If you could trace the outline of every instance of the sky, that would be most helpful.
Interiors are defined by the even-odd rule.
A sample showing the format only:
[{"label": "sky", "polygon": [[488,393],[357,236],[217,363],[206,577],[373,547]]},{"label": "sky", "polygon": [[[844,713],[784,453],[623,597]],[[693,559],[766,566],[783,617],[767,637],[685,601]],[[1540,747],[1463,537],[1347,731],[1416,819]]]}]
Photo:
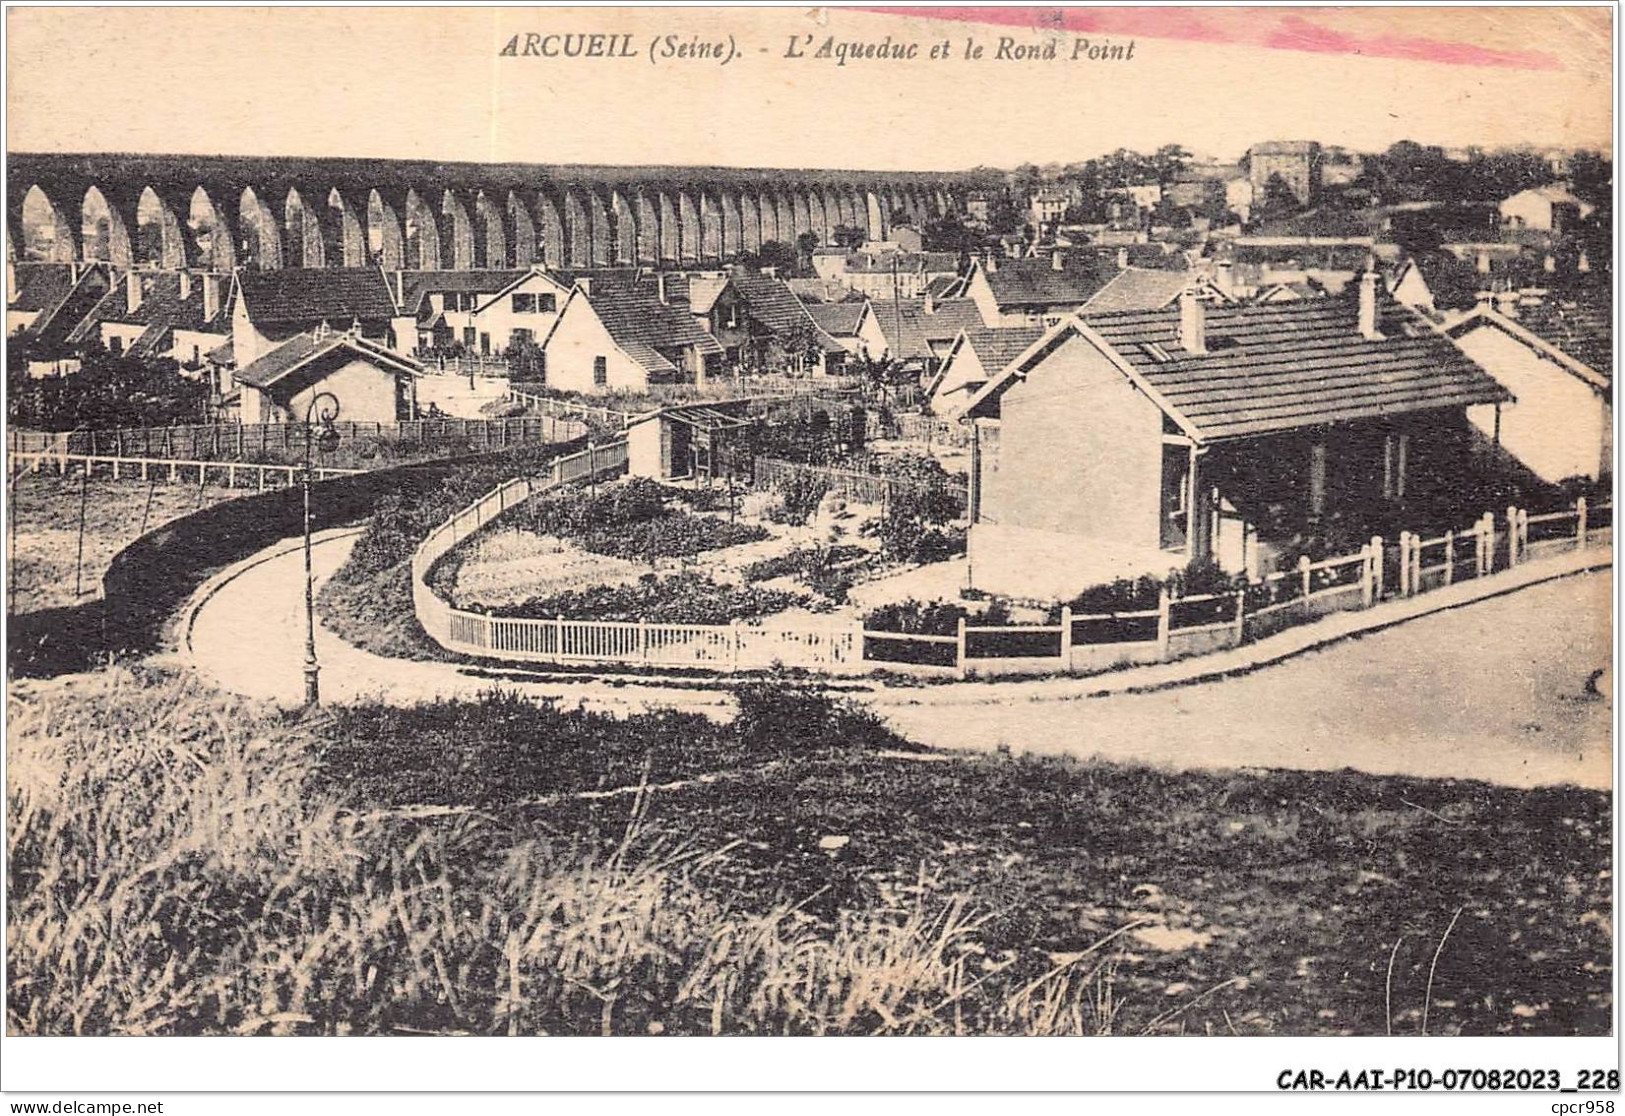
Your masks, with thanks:
[{"label": "sky", "polygon": [[[1119,147],[1149,150],[1167,142],[1226,158],[1263,139],[1307,139],[1375,151],[1403,138],[1449,146],[1530,144],[1612,150],[1611,11],[1605,8],[1123,9],[897,9],[735,7],[618,9],[8,8],[7,150],[303,155],[556,163],[669,164],[922,170],[1075,161]],[[637,57],[501,57],[505,44],[564,33],[624,35]],[[840,43],[916,43],[914,58],[818,59],[816,48],[832,35]],[[675,42],[730,44],[731,61],[662,57],[667,35]],[[1055,60],[997,59],[1001,36],[1022,47],[1057,46]],[[1134,52],[1131,58],[1071,60],[1078,39]],[[968,38],[982,47],[981,59],[964,58]],[[803,57],[785,57],[793,39]]]}]

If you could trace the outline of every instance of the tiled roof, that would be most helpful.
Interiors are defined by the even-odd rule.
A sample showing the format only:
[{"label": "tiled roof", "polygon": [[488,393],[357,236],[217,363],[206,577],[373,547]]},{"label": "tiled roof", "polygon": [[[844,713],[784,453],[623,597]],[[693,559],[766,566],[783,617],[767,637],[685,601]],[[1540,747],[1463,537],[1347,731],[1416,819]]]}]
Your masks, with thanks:
[{"label": "tiled roof", "polygon": [[225,343],[210,351],[205,354],[206,359],[220,365],[226,365],[235,363],[234,342],[228,339]]},{"label": "tiled roof", "polygon": [[1520,301],[1516,321],[1549,344],[1600,374],[1612,383],[1612,311],[1610,293],[1606,288],[1569,295],[1549,294],[1535,302]]},{"label": "tiled roof", "polygon": [[70,264],[41,264],[17,266],[19,285],[18,297],[9,305],[8,309],[39,312],[60,301],[74,285],[73,271]]},{"label": "tiled roof", "polygon": [[[1096,339],[1127,365],[1145,390],[1192,436],[1203,442],[1261,436],[1328,424],[1503,401],[1511,397],[1491,376],[1408,309],[1381,296],[1378,339],[1366,340],[1357,329],[1357,299],[1339,297],[1280,303],[1206,307],[1208,352],[1191,354],[1179,344],[1180,310],[1136,311],[1073,318],[1050,331],[1057,344],[1074,331]],[[1018,370],[1013,366],[978,395],[977,406],[995,396]],[[1051,351],[1048,345],[1021,364],[1029,368]]]},{"label": "tiled roof", "polygon": [[257,323],[315,323],[325,320],[338,329],[346,327],[355,319],[370,321],[387,320],[396,314],[395,303],[382,271],[376,268],[285,268],[263,271],[240,269],[237,274],[237,282],[251,320]]},{"label": "tiled roof", "polygon": [[420,313],[424,302],[430,294],[451,292],[493,295],[531,274],[530,269],[467,269],[463,270],[407,270],[400,273],[401,313],[416,315]]},{"label": "tiled roof", "polygon": [[1131,310],[1161,309],[1174,301],[1191,281],[1190,275],[1182,271],[1140,268],[1131,266],[1114,277],[1096,292],[1084,306],[1085,312],[1098,313]]},{"label": "tiled roof", "polygon": [[1000,261],[994,269],[986,271],[987,280],[997,303],[1001,308],[1050,306],[1081,307],[1118,272],[1115,256],[1090,252],[1081,252],[1064,255],[1061,268],[1056,268],[1051,257],[1034,258]]},{"label": "tiled roof", "polygon": [[800,329],[810,329],[820,346],[827,352],[844,352],[844,348],[819,326],[807,309],[783,281],[744,269],[736,269],[730,273],[729,281],[754,319],[780,338],[787,338]]},{"label": "tiled roof", "polygon": [[926,284],[922,294],[938,299],[943,299],[963,296],[966,280],[960,276],[938,276]]},{"label": "tiled roof", "polygon": [[96,309],[111,286],[110,276],[104,269],[92,267],[85,270],[69,290],[58,300],[41,311],[29,328],[29,333],[46,344],[59,344],[65,341],[84,319]]},{"label": "tiled roof", "polygon": [[848,254],[845,267],[848,272],[861,273],[890,273],[894,270],[908,274],[958,271],[958,258],[954,253],[934,252],[915,253],[895,251],[880,252],[860,252]]},{"label": "tiled roof", "polygon": [[687,281],[687,297],[691,313],[702,315],[709,314],[723,291],[727,289],[728,281],[726,277],[696,277]]},{"label": "tiled roof", "polygon": [[852,289],[838,280],[832,279],[790,278],[785,281],[792,291],[807,304],[815,302],[837,303],[847,301],[853,294]]},{"label": "tiled roof", "polygon": [[806,309],[818,325],[833,337],[854,336],[861,322],[868,303],[863,302],[818,303],[807,304]]},{"label": "tiled roof", "polygon": [[962,330],[986,328],[976,303],[968,298],[935,301],[931,314],[926,312],[926,299],[906,300],[882,300],[872,303],[872,309],[893,357],[900,360],[923,359],[941,355]]},{"label": "tiled roof", "polygon": [[[1208,353],[1191,355],[1179,343],[1179,309],[1086,316],[1085,323],[1108,343],[1203,441],[1261,435],[1329,423],[1501,401],[1510,397],[1494,379],[1408,309],[1381,296],[1379,340],[1368,340],[1359,333],[1357,299],[1341,297],[1233,307],[1206,307]],[[1163,362],[1150,346],[1157,346],[1169,359]]]},{"label": "tiled roof", "polygon": [[309,369],[335,352],[342,352],[368,360],[393,372],[411,374],[421,372],[422,366],[371,341],[343,332],[330,332],[320,338],[314,333],[299,333],[235,372],[234,377],[236,382],[265,390],[305,369]]},{"label": "tiled roof", "polygon": [[[73,330],[68,339],[75,344],[87,340],[106,322],[145,325],[149,328],[131,345],[131,355],[146,356],[157,351],[164,337],[173,329],[226,331],[229,319],[224,306],[212,323],[204,314],[203,278],[194,276],[190,280],[186,296],[182,297],[182,276],[177,272],[134,272],[118,279],[107,293]],[[126,288],[130,282],[141,282],[143,293],[141,302],[134,311],[128,309]]]},{"label": "tiled roof", "polygon": [[1042,326],[974,329],[966,331],[966,342],[975,352],[984,369],[991,373],[1004,368],[1040,339],[1046,331]]},{"label": "tiled roof", "polygon": [[[724,350],[689,310],[687,305],[660,301],[654,284],[594,277],[586,300],[618,346],[632,359],[651,372],[672,372],[678,369],[661,351],[695,346],[705,355],[721,354]],[[583,297],[579,290],[571,299]]]}]

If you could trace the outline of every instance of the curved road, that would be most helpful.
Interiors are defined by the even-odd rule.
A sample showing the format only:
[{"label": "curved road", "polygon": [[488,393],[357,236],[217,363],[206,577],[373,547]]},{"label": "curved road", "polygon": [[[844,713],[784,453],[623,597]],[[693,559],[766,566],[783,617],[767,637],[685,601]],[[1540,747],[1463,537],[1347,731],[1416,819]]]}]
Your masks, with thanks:
[{"label": "curved road", "polygon": [[[938,747],[1060,754],[1187,768],[1282,767],[1484,779],[1516,787],[1567,782],[1600,789],[1612,786],[1610,672],[1591,680],[1611,663],[1611,570],[1562,578],[1350,639],[1241,676],[1148,692],[1077,698],[1075,680],[929,686],[874,695],[876,711],[907,738]],[[302,699],[302,557],[296,548],[251,566],[215,589],[194,616],[189,643],[193,663],[222,688],[291,705]],[[395,704],[478,694],[492,688],[493,677],[452,663],[397,661],[361,651],[324,629],[317,633],[324,699],[380,698]],[[502,682],[531,696],[625,714],[660,705],[729,717],[734,706],[727,695],[699,688],[588,680]],[[315,549],[316,578],[322,582],[342,563],[355,537],[323,540]]]}]

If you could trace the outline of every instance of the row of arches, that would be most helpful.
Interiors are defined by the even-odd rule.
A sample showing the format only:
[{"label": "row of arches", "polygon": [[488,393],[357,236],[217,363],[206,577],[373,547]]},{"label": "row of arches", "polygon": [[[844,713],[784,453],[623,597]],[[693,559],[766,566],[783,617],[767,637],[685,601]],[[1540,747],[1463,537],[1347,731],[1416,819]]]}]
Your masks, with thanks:
[{"label": "row of arches", "polygon": [[358,190],[305,184],[175,187],[146,185],[132,190],[97,183],[78,190],[29,185],[8,231],[21,258],[53,261],[98,260],[120,267],[354,267],[377,263],[389,269],[518,268],[538,263],[561,267],[728,261],[774,240],[793,244],[806,233],[831,244],[842,226],[859,230],[870,239],[883,239],[898,220],[918,226],[957,207],[948,189],[913,186],[799,186],[728,189],[683,186],[630,188],[573,186],[489,191],[387,187]]}]

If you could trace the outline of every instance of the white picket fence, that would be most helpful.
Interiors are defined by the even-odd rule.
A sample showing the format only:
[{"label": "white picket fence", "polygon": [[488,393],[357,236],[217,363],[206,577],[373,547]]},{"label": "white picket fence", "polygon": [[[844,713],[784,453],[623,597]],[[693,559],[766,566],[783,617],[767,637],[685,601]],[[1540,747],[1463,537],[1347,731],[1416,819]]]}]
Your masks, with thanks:
[{"label": "white picket fence", "polygon": [[[211,481],[226,488],[237,488],[241,478],[245,486],[261,490],[291,486],[298,482],[304,466],[225,461],[214,461],[40,452],[12,452],[8,453],[9,475],[55,471],[59,475],[83,473],[89,477],[104,473],[113,479],[163,480],[172,483],[195,483],[200,487]],[[316,480],[358,474],[364,470],[318,467],[313,470]]]},{"label": "white picket fence", "polygon": [[[1299,563],[1235,591],[1175,598],[1164,588],[1154,608],[1083,615],[1064,605],[1057,624],[978,626],[959,618],[955,635],[871,631],[857,621],[744,621],[715,625],[493,616],[456,608],[437,596],[426,581],[438,559],[511,507],[540,491],[575,480],[616,476],[628,466],[624,440],[557,459],[548,478],[510,480],[450,518],[427,537],[413,556],[412,584],[416,616],[426,632],[447,650],[498,659],[740,671],[782,666],[836,673],[882,668],[958,674],[1058,672],[1088,673],[1128,664],[1164,661],[1221,650],[1334,612],[1370,608],[1387,598],[1408,597],[1468,578],[1488,576],[1539,557],[1612,544],[1611,506],[1588,509],[1583,498],[1570,510],[1535,515],[1509,506],[1503,526],[1488,512],[1466,530],[1427,539],[1407,532],[1392,546],[1377,537],[1355,554]],[[1397,564],[1397,581],[1389,582],[1386,568],[1391,554]]]}]

